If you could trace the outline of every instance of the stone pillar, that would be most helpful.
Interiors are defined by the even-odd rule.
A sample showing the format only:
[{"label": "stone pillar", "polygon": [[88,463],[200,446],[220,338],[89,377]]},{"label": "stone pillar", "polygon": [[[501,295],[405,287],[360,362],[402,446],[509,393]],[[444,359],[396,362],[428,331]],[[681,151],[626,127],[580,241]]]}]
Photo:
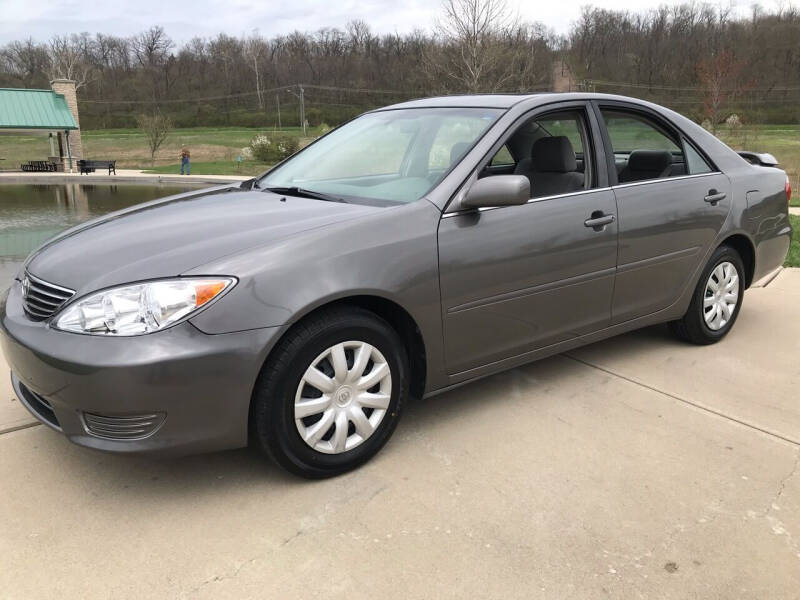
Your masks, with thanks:
[{"label": "stone pillar", "polygon": [[79,129],[70,132],[69,141],[71,153],[74,165],[77,160],[83,158],[82,144],[75,81],[64,79],[57,79],[50,82],[53,91],[64,96],[68,107]]}]

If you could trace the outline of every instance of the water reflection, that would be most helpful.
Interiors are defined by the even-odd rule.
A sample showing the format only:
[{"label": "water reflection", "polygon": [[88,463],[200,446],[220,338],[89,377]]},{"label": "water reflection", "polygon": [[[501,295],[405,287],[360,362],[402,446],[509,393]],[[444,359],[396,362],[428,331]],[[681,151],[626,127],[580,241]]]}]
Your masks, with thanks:
[{"label": "water reflection", "polygon": [[65,229],[101,215],[154,199],[203,187],[208,184],[182,185],[145,185],[132,183],[99,185],[88,184],[38,185],[25,184],[13,185],[0,184],[0,289],[4,288],[19,268],[23,260],[32,250],[51,237]]}]

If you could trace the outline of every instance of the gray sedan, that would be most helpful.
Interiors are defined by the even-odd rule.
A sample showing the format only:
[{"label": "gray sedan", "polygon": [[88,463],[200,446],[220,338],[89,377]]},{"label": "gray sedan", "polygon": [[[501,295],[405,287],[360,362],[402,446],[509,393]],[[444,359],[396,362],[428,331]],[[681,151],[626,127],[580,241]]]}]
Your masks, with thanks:
[{"label": "gray sedan", "polygon": [[136,206],[69,229],[34,252],[0,300],[0,336],[18,398],[39,420],[80,445],[113,452],[187,453],[257,445],[286,469],[309,478],[335,475],[364,463],[388,441],[409,397],[427,397],[485,376],[643,326],[666,322],[679,337],[697,345],[718,342],[734,327],[746,288],[781,267],[790,242],[788,178],[768,155],[737,154],[693,122],[663,107],[624,97],[589,94],[548,94],[528,96],[466,96],[418,100],[369,112],[327,134],[263,176],[238,185],[187,193]]}]

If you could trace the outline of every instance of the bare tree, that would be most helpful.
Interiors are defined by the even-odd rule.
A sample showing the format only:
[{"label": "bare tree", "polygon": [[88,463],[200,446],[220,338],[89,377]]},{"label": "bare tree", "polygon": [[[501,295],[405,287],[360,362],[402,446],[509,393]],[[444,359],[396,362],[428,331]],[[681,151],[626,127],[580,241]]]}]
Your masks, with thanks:
[{"label": "bare tree", "polygon": [[150,89],[151,97],[154,103],[161,95],[167,95],[173,82],[170,71],[174,63],[171,53],[174,44],[162,27],[156,26],[135,36],[130,39],[130,45],[133,56],[150,81]]},{"label": "bare tree", "polygon": [[435,29],[444,46],[430,64],[437,75],[443,75],[454,83],[461,90],[472,93],[484,91],[498,91],[507,82],[517,65],[516,52],[508,52],[516,48],[504,42],[519,25],[518,20],[510,16],[505,0],[443,0],[443,16],[437,21]]},{"label": "bare tree", "polygon": [[76,90],[82,87],[90,81],[94,69],[91,61],[94,43],[88,33],[61,36],[57,35],[50,40],[47,46],[47,52],[50,64],[49,71],[49,79],[69,79],[76,82]]},{"label": "bare tree", "polygon": [[157,111],[150,115],[144,114],[137,116],[138,127],[143,131],[147,141],[151,156],[151,164],[154,164],[154,160],[155,154],[167,138],[173,127],[172,120],[168,117]]},{"label": "bare tree", "polygon": [[253,35],[245,41],[243,47],[243,52],[255,77],[255,83],[259,109],[264,109],[264,100],[262,91],[260,66],[265,59],[267,52],[267,48],[263,39],[255,31]]},{"label": "bare tree", "polygon": [[28,87],[37,83],[40,79],[42,71],[47,67],[48,57],[45,49],[35,43],[31,37],[23,41],[13,41],[0,51],[0,66],[16,84]]}]

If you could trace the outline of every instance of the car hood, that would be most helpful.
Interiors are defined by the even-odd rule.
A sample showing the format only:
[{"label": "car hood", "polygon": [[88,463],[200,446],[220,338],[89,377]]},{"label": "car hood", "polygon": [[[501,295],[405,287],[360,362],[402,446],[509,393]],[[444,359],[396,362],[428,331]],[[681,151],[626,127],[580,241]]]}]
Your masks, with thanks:
[{"label": "car hood", "polygon": [[[27,262],[26,269],[36,277],[83,293],[114,285],[155,278],[175,276],[229,254],[272,243],[282,238],[381,210],[381,208],[278,195],[263,191],[244,191],[233,188],[220,188],[166,198],[107,215],[66,231],[34,252]],[[221,275],[237,275],[233,273],[213,273]]]}]

